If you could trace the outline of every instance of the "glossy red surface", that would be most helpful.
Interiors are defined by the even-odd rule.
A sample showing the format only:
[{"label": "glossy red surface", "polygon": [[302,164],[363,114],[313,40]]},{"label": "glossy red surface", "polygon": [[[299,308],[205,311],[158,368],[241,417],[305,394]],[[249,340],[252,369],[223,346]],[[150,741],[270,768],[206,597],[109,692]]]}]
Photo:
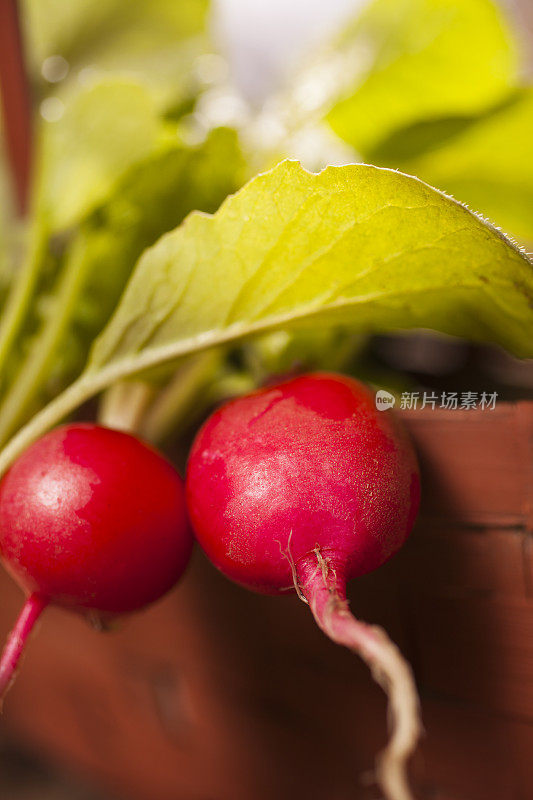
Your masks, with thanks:
[{"label": "glossy red surface", "polygon": [[230,578],[250,588],[275,594],[293,587],[292,561],[298,572],[317,547],[336,570],[340,581],[375,569],[396,552],[408,536],[417,513],[420,489],[417,462],[409,441],[391,413],[376,410],[373,392],[353,379],[331,374],[316,374],[297,378],[233,401],[215,412],[198,434],[189,459],[187,479],[187,499],[189,512],[198,540],[213,563]]},{"label": "glossy red surface", "polygon": [[72,424],[55,429],[31,446],[10,469],[0,485],[0,552],[7,569],[27,593],[35,592],[61,605],[113,613],[129,612],[154,601],[171,588],[182,573],[190,556],[192,541],[186,515],[183,481],[172,466],[157,451],[130,435],[90,424]]}]

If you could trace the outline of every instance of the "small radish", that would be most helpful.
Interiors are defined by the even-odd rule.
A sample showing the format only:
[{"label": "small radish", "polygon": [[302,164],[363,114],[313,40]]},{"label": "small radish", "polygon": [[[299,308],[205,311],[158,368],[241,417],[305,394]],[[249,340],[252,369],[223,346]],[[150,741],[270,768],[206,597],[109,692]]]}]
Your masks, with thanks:
[{"label": "small radish", "polygon": [[228,577],[249,589],[275,594],[294,588],[302,600],[308,603],[318,625],[333,640],[350,648],[364,659],[389,696],[392,728],[390,742],[378,761],[377,777],[388,799],[403,800],[412,797],[406,779],[406,761],[416,744],[420,731],[417,694],[410,668],[383,630],[357,621],[349,612],[346,597],[346,581],[381,566],[402,546],[411,530],[418,510],[420,488],[418,467],[412,447],[391,412],[377,411],[373,394],[358,381],[334,374],[312,374],[291,380],[228,403],[215,412],[199,431],[189,458],[187,478],[187,500],[190,517],[198,539],[209,558]]},{"label": "small radish", "polygon": [[183,481],[171,465],[157,451],[130,435],[92,424],[72,424],[55,429],[31,446],[10,469],[0,485],[0,553],[6,568],[26,593],[27,598],[0,660],[0,704],[12,681],[24,646],[34,624],[47,604],[52,603],[77,611],[92,619],[103,620],[141,608],[159,598],[175,584],[187,565],[192,547],[192,535],[187,520]]}]

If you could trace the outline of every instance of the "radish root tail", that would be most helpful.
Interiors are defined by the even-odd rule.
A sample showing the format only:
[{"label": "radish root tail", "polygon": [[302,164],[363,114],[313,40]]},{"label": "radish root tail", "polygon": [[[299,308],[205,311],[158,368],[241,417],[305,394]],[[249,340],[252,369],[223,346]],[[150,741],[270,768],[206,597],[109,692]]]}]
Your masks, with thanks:
[{"label": "radish root tail", "polygon": [[422,731],[418,694],[411,668],[396,645],[391,641],[383,629],[360,622],[349,611],[342,584],[318,549],[314,550],[318,563],[300,583],[317,624],[329,638],[360,656],[368,665],[374,678],[387,694],[389,704],[388,711],[390,736],[387,746],[378,756],[376,766],[376,779],[387,800],[414,800],[414,796],[409,786],[407,774],[407,761],[414,751]]},{"label": "radish root tail", "polygon": [[6,644],[0,658],[0,712],[1,712],[4,699],[15,678],[25,647],[37,621],[47,604],[46,600],[36,594],[32,594],[26,599],[15,625],[8,637]]}]

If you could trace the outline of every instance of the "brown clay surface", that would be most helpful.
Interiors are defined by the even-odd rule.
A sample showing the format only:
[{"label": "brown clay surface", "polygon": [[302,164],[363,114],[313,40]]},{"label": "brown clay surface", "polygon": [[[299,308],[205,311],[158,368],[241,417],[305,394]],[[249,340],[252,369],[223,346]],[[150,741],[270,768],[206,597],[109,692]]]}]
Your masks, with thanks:
[{"label": "brown clay surface", "polygon": [[[372,767],[373,754],[385,740],[385,707],[382,695],[358,660],[328,642],[313,624],[306,607],[295,599],[254,596],[225,581],[198,553],[182,585],[155,608],[126,622],[116,633],[104,635],[92,631],[78,618],[58,610],[49,610],[32,645],[17,684],[7,700],[1,725],[50,755],[97,776],[110,791],[135,800],[291,800],[296,796],[312,800],[377,799],[377,788],[362,786],[359,778]],[[413,776],[420,800],[530,800],[533,796],[533,562],[531,542],[533,523],[533,404],[501,404],[494,412],[420,411],[403,413],[420,453],[425,503],[416,531],[402,553],[380,571],[351,584],[351,602],[354,613],[385,626],[412,661],[420,685],[427,736],[413,762]],[[1,574],[0,635],[6,634],[20,603],[19,591]]]}]

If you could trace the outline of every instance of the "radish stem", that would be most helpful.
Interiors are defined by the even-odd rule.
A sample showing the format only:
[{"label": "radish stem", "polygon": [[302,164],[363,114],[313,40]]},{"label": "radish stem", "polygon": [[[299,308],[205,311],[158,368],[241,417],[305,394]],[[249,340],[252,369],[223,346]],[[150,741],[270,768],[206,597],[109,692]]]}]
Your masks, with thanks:
[{"label": "radish stem", "polygon": [[0,408],[0,446],[2,446],[24,421],[33,401],[52,365],[72,318],[72,310],[78,301],[85,285],[89,263],[84,256],[83,245],[74,247],[59,278],[54,303],[54,312],[42,326],[36,339],[22,362],[12,385],[4,398]]},{"label": "radish stem", "polygon": [[141,380],[115,382],[103,395],[99,405],[98,418],[99,424],[117,430],[133,433],[139,430],[142,421],[153,400],[156,390],[154,386]]},{"label": "radish stem", "polygon": [[380,627],[366,624],[356,619],[349,610],[345,594],[345,581],[321,554],[318,547],[315,551],[316,560],[298,569],[299,590],[304,594],[316,622],[323,632],[334,642],[346,647],[362,658],[369,667],[375,680],[381,685],[388,697],[390,734],[389,742],[377,759],[376,779],[387,800],[413,800],[413,795],[409,787],[406,769],[408,759],[413,752],[422,731],[419,713],[419,700],[411,668],[397,647]]},{"label": "radish stem", "polygon": [[[0,320],[0,374],[2,374],[4,364],[8,357],[11,349],[23,325],[27,311],[35,292],[47,245],[48,229],[42,218],[34,220],[30,230],[28,249],[25,258],[9,291],[8,297],[2,311],[2,316]],[[6,379],[0,381],[0,393],[3,388]]]},{"label": "radish stem", "polygon": [[24,604],[14,627],[9,635],[0,659],[0,708],[7,693],[15,677],[18,666],[25,647],[36,622],[49,601],[34,593],[27,598]]},{"label": "radish stem", "polygon": [[154,402],[147,412],[139,428],[140,434],[149,441],[157,444],[163,441],[174,431],[193,408],[201,410],[203,400],[207,390],[222,361],[222,351],[215,349],[211,349],[192,356],[179,366],[174,376],[156,398]]}]

